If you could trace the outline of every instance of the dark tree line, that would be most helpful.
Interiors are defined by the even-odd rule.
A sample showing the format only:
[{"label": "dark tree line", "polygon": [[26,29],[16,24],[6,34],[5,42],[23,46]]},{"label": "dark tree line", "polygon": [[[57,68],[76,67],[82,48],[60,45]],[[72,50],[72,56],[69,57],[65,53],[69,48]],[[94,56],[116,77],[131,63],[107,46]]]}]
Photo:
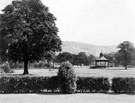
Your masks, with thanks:
[{"label": "dark tree line", "polygon": [[87,66],[88,65],[92,65],[93,64],[95,60],[95,56],[93,55],[86,55],[86,53],[85,52],[81,52],[77,54],[72,54],[68,52],[62,52],[64,53],[60,53],[56,56],[55,61],[55,62],[60,63],[65,62],[63,61],[68,61],[72,63],[74,65],[82,66],[83,65]]}]

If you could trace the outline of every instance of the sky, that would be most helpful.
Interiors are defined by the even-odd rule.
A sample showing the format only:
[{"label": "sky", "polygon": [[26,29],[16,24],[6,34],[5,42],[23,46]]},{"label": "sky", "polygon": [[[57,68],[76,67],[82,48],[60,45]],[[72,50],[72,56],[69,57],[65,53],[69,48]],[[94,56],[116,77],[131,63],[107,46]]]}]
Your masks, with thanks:
[{"label": "sky", "polygon": [[[58,34],[62,40],[63,41],[70,41],[87,43],[97,45],[117,45],[122,42],[125,41],[129,41],[133,43],[135,43],[135,0],[41,0],[43,4],[49,7],[50,12],[54,14],[54,15],[57,19],[56,23],[59,30]],[[1,0],[0,6],[0,10],[2,10],[6,5],[10,4],[12,0]]]}]

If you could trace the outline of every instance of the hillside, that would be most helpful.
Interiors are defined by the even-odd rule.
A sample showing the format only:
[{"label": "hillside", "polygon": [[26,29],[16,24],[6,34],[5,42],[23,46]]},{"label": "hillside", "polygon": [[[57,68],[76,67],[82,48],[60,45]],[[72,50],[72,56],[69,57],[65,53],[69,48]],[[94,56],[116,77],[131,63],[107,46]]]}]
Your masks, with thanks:
[{"label": "hillside", "polygon": [[89,55],[90,54],[92,54],[96,56],[99,56],[99,54],[102,50],[103,53],[108,53],[117,51],[116,48],[115,44],[114,46],[98,46],[85,43],[76,42],[64,41],[63,40],[62,48],[62,52],[69,52],[74,54],[78,54],[80,52],[85,52]]}]

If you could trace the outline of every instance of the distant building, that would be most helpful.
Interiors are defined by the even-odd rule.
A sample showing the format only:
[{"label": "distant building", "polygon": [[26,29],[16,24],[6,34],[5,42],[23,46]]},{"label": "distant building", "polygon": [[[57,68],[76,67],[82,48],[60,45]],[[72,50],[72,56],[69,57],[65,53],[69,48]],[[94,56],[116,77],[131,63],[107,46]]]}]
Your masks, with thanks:
[{"label": "distant building", "polygon": [[102,68],[110,66],[109,65],[109,60],[105,58],[103,53],[101,51],[99,58],[98,57],[95,61],[95,67],[98,68]]}]

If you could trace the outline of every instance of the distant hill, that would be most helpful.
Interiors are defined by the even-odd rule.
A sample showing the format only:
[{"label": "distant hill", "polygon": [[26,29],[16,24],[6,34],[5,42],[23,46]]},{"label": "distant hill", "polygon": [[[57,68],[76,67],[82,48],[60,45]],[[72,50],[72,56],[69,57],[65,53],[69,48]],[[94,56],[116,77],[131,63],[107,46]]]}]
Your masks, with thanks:
[{"label": "distant hill", "polygon": [[65,41],[61,42],[63,43],[62,46],[62,52],[69,52],[74,54],[78,54],[80,52],[86,52],[86,54],[90,55],[88,54],[92,54],[96,56],[99,56],[99,53],[102,51],[104,53],[116,52],[117,51],[116,46],[117,45],[107,46],[98,46],[85,43],[75,42]]}]

